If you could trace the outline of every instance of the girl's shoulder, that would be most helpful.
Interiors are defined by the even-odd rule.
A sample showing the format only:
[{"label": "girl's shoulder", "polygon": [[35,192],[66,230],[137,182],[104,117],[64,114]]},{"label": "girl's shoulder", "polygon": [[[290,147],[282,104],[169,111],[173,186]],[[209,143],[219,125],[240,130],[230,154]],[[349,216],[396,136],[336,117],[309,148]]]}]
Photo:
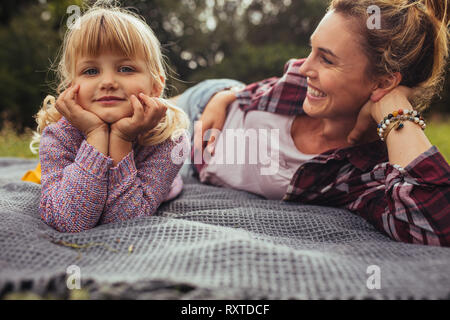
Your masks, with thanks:
[{"label": "girl's shoulder", "polygon": [[190,154],[191,150],[191,145],[188,133],[185,133],[181,135],[173,138],[169,138],[162,142],[155,145],[148,146],[136,144],[134,146],[134,150],[140,159],[148,158],[148,156],[154,155],[158,155],[164,157],[176,158],[175,162],[186,159]]},{"label": "girl's shoulder", "polygon": [[49,130],[53,131],[64,130],[78,131],[81,135],[81,131],[80,131],[69,122],[65,117],[61,117],[57,122],[54,122],[48,125],[44,130],[44,131],[48,129]]},{"label": "girl's shoulder", "polygon": [[66,118],[62,117],[62,118],[46,127],[45,128],[42,133],[42,137],[44,138],[48,136],[55,136],[58,140],[81,141],[85,138],[81,131],[74,127]]}]

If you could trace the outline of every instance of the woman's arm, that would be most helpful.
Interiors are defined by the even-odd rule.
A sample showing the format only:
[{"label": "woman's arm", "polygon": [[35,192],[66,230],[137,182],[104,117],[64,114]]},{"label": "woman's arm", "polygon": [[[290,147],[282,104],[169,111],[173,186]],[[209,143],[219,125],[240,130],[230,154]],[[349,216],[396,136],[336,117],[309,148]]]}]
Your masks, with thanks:
[{"label": "woman's arm", "polygon": [[[432,145],[431,143],[419,125],[414,123],[411,121],[404,121],[404,127],[399,130],[391,130],[385,139],[388,150],[390,163],[405,167],[420,155],[429,149]],[[376,123],[380,123],[387,115],[401,108],[411,110],[413,109],[405,94],[399,89],[387,95],[376,104],[372,109],[372,116]]]},{"label": "woman's arm", "polygon": [[[198,122],[195,123],[194,132],[194,148],[197,150],[201,150],[202,155],[206,146],[211,154],[213,151],[213,143],[217,138],[217,136],[213,134],[222,130],[226,119],[228,106],[236,100],[236,93],[232,90],[225,90],[217,93],[209,100]],[[205,141],[205,134],[208,130],[212,130],[211,132],[214,138],[207,141]]]},{"label": "woman's arm", "polygon": [[[385,139],[388,151],[389,163],[375,169],[372,175],[376,177],[384,176],[384,199],[371,196],[368,190],[349,206],[350,210],[356,211],[383,230],[396,240],[417,243],[450,246],[450,166],[441,154],[430,142],[419,125],[406,120],[402,129],[390,131]],[[390,113],[399,109],[413,109],[407,98],[411,89],[403,87],[397,87],[377,102],[369,101],[362,109],[358,118],[358,122],[350,136],[357,137],[359,132],[363,132],[366,122],[375,120],[378,124]],[[369,207],[360,206],[367,201]]]},{"label": "woman's arm", "polygon": [[[386,163],[376,166],[370,174],[373,181],[365,180],[366,188],[356,191],[352,202],[346,205],[348,209],[362,216],[393,239],[403,242],[450,247],[450,167],[436,147],[432,147],[419,156],[404,168]],[[342,195],[343,199],[347,195]]]}]

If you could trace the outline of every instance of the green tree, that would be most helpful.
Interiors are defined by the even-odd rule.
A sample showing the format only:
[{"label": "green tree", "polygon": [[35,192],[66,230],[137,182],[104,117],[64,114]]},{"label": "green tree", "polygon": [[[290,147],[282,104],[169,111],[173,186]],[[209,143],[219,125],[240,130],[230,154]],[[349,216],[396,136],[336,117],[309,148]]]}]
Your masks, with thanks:
[{"label": "green tree", "polygon": [[17,131],[22,131],[25,126],[34,126],[34,121],[31,116],[42,100],[43,92],[46,87],[46,76],[49,63],[49,58],[54,56],[58,43],[58,34],[41,17],[42,12],[39,7],[34,5],[28,8],[16,16],[12,17],[7,27],[0,27],[0,42],[8,45],[0,47],[0,87],[2,91],[0,98],[0,110],[4,118],[15,123]]}]

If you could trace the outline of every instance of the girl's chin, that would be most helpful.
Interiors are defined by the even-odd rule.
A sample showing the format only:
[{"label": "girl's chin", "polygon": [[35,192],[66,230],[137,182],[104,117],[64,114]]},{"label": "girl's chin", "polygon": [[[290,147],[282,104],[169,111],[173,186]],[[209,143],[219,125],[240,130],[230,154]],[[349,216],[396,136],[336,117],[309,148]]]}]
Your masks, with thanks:
[{"label": "girl's chin", "polygon": [[132,117],[133,113],[133,109],[129,106],[123,107],[125,106],[121,106],[117,107],[113,107],[97,109],[92,110],[93,114],[94,113],[101,119],[105,122],[109,124],[111,124],[123,118],[130,117]]},{"label": "girl's chin", "polygon": [[115,123],[121,119],[132,116],[132,114],[123,114],[111,113],[107,113],[105,114],[98,114],[97,116],[105,122],[109,124]]}]

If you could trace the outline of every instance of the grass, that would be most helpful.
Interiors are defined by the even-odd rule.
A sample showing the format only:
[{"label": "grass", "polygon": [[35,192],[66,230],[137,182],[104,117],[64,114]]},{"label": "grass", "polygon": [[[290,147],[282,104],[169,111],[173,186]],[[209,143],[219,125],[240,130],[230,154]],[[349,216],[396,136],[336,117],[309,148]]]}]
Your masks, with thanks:
[{"label": "grass", "polygon": [[446,120],[432,120],[427,126],[425,132],[432,144],[436,146],[447,161],[448,163],[450,159],[450,118]]},{"label": "grass", "polygon": [[13,128],[12,124],[6,121],[0,133],[0,157],[8,157],[31,158],[38,158],[38,154],[33,154],[31,151],[29,146],[31,141],[32,135],[32,130],[30,129],[26,130],[24,134],[18,135]]},{"label": "grass", "polygon": [[[31,151],[29,147],[32,135],[31,129],[26,130],[25,134],[19,135],[14,131],[12,124],[6,123],[0,133],[0,157],[38,158],[38,154],[34,155]],[[450,158],[450,117],[445,118],[438,116],[433,116],[428,123],[425,133],[433,145],[437,146],[439,150],[444,156],[448,163]]]}]

